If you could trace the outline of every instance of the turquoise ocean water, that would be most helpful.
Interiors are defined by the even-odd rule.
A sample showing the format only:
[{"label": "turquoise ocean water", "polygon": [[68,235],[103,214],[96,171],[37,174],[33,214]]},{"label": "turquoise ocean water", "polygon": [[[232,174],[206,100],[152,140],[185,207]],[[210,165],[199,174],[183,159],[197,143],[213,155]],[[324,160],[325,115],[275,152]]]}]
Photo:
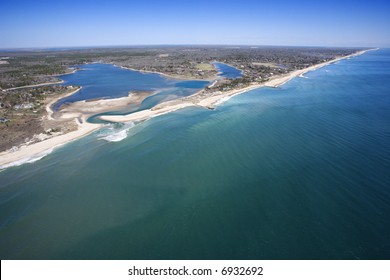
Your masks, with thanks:
[{"label": "turquoise ocean water", "polygon": [[0,172],[0,259],[390,259],[390,50],[378,50],[328,66],[295,79],[278,88],[262,88],[234,97],[212,111],[198,108],[189,108],[165,115],[134,126],[130,123],[118,128],[111,126],[58,149],[35,163],[9,168]]}]

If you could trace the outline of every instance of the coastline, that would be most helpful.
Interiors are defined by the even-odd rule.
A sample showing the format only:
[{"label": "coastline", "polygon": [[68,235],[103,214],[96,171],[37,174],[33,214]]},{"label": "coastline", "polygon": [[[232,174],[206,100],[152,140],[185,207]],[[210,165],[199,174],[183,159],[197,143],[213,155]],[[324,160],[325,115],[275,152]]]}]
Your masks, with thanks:
[{"label": "coastline", "polygon": [[130,92],[129,96],[111,99],[101,99],[89,101],[81,101],[75,102],[69,105],[57,112],[53,112],[51,108],[58,100],[76,93],[82,88],[80,87],[71,92],[53,99],[45,107],[47,114],[45,117],[48,121],[61,122],[66,121],[74,123],[78,128],[65,134],[57,135],[35,143],[21,145],[20,147],[11,149],[6,151],[0,152],[0,170],[13,166],[17,166],[26,163],[34,162],[48,154],[54,149],[83,137],[103,127],[103,124],[98,124],[88,123],[87,120],[90,116],[112,110],[121,109],[126,106],[132,104],[136,105],[141,103],[143,99],[154,93],[152,92],[142,92],[136,95]]},{"label": "coastline", "polygon": [[[60,81],[52,82],[42,83],[38,84],[30,85],[23,86],[10,88],[4,89],[3,90],[4,92],[12,90],[27,88],[31,88],[43,86],[49,85],[60,84],[65,82],[61,79],[58,80]],[[69,72],[62,74],[60,74],[48,75],[52,77],[57,77],[67,75],[76,73],[78,70],[79,69],[67,68],[70,69],[74,69],[70,72]]]},{"label": "coastline", "polygon": [[[102,125],[87,123],[85,117],[81,118],[73,118],[77,125],[77,129],[68,133],[55,136],[36,143],[20,145],[20,147],[11,149],[0,153],[0,170],[13,166],[17,166],[26,163],[38,160],[48,154],[54,149],[87,135],[100,128]],[[76,93],[81,90],[81,87],[69,93],[60,95],[49,102],[45,108],[47,112],[46,120],[56,120],[53,116],[54,112],[51,108],[58,100]]]},{"label": "coastline", "polygon": [[224,64],[233,68],[237,69],[240,73],[241,75],[245,75],[244,72],[244,70],[242,70],[234,66],[227,63],[222,62],[218,61],[212,61],[211,64],[216,68],[217,72],[217,78],[221,76],[218,75],[220,75],[224,72],[222,72],[214,65],[215,63]]},{"label": "coastline", "polygon": [[122,69],[140,72],[143,73],[157,74],[170,79],[181,80],[187,80],[212,82],[213,81],[218,77],[216,76],[210,79],[199,79],[190,77],[180,76],[171,75],[156,71],[142,70],[140,70],[133,68],[123,66],[119,66],[115,64],[113,64],[113,65]]},{"label": "coastline", "polygon": [[100,128],[101,125],[84,122],[82,123],[78,123],[78,129],[74,131],[68,133],[53,137],[43,141],[28,145],[21,146],[15,151],[7,151],[0,153],[0,170],[13,166],[17,166],[26,163],[33,162],[40,159],[51,152],[54,149],[87,135]]},{"label": "coastline", "polygon": [[266,82],[252,85],[244,88],[223,92],[219,92],[212,96],[204,98],[199,98],[201,92],[196,93],[193,95],[177,100],[170,101],[159,104],[152,108],[127,115],[119,115],[101,116],[100,119],[107,121],[118,122],[137,121],[141,121],[184,108],[192,106],[201,107],[212,109],[216,106],[221,104],[232,97],[246,92],[252,90],[263,87],[278,87],[286,83],[292,79],[300,76],[306,73],[313,71],[342,60],[361,55],[368,51],[376,49],[369,49],[356,52],[347,56],[340,57],[302,69],[297,70],[282,76],[277,76]]},{"label": "coastline", "polygon": [[53,113],[52,107],[55,103],[61,99],[72,95],[76,93],[82,89],[81,85],[80,87],[73,91],[64,95],[62,95],[54,99],[47,104],[45,108],[48,114],[47,117],[49,120],[53,120],[54,119],[52,115],[53,115],[54,111]]},{"label": "coastline", "polygon": [[[188,107],[201,107],[211,109],[233,97],[251,90],[263,87],[279,87],[294,78],[336,62],[345,59],[361,55],[368,51],[376,49],[361,50],[348,56],[340,57],[302,69],[294,71],[286,75],[273,77],[272,79],[263,83],[254,84],[244,88],[223,92],[215,92],[214,95],[207,97],[202,96],[200,91],[190,96],[165,102],[157,105],[150,109],[140,111],[126,115],[113,115],[101,116],[100,119],[113,122],[126,122],[130,121],[139,122],[171,112]],[[94,124],[86,122],[89,112],[84,112],[85,107],[93,107],[91,102],[77,102],[76,107],[78,111],[74,114],[64,113],[61,118],[73,119],[77,124],[77,130],[68,133],[52,137],[43,141],[19,147],[16,151],[12,150],[5,151],[0,153],[0,170],[12,166],[34,161],[39,159],[56,148],[87,135],[101,128],[103,124]],[[99,109],[103,112],[111,110],[115,107],[126,106],[126,104],[120,104],[122,101],[128,104],[130,96],[123,99],[112,99],[93,101],[104,105]],[[46,107],[48,113],[47,118],[52,120],[54,112],[50,109],[52,105],[65,96],[61,96],[51,101]],[[74,91],[65,95],[68,96],[77,92],[82,88],[79,88]],[[140,71],[161,74],[168,77],[172,77],[162,73],[147,71]],[[122,68],[137,71],[139,70],[118,66]],[[34,84],[32,87],[39,86]]]}]

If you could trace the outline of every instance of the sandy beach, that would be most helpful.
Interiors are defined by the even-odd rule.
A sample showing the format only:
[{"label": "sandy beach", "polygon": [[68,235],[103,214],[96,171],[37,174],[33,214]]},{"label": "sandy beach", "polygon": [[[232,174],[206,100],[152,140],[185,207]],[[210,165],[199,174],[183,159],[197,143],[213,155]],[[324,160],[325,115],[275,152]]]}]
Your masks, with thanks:
[{"label": "sandy beach", "polygon": [[107,120],[113,122],[124,122],[133,121],[137,122],[149,119],[153,117],[159,116],[167,113],[181,109],[192,106],[194,106],[194,104],[189,102],[188,103],[166,102],[168,104],[162,103],[166,105],[159,107],[154,107],[151,109],[147,109],[123,116],[119,115],[107,116],[101,116],[100,119],[105,120]]},{"label": "sandy beach", "polygon": [[[43,157],[42,155],[49,152],[55,148],[85,136],[102,127],[102,124],[91,124],[86,121],[88,117],[92,115],[125,107],[126,105],[139,103],[151,93],[146,93],[137,95],[131,94],[127,97],[112,99],[76,102],[64,107],[58,112],[53,112],[50,107],[64,95],[52,101],[46,106],[48,120],[64,120],[68,121],[73,120],[77,125],[77,130],[50,138],[39,142],[13,149],[0,153],[0,169],[10,166],[17,163],[29,162],[32,158]],[[363,54],[369,50],[364,50],[344,57],[340,57],[333,60],[314,65],[307,68],[294,71],[286,75],[281,76],[277,76],[264,83],[255,84],[245,88],[224,92],[216,92],[211,96],[205,97],[201,95],[201,91],[190,96],[162,103],[157,105],[150,109],[140,111],[126,115],[109,115],[99,117],[103,120],[114,122],[142,121],[174,111],[188,107],[194,106],[208,108],[213,108],[234,96],[261,87],[276,87],[280,86],[294,78],[338,61]],[[68,94],[73,94],[80,90],[80,88]]]},{"label": "sandy beach", "polygon": [[72,95],[76,93],[81,90],[82,87],[79,87],[73,91],[64,95],[62,95],[59,97],[55,98],[47,104],[45,108],[48,114],[47,117],[49,120],[53,120],[53,116],[52,116],[54,112],[53,113],[52,107],[58,100]]},{"label": "sandy beach", "polygon": [[[129,93],[129,95],[125,97],[116,98],[110,99],[103,99],[80,101],[75,102],[66,105],[62,107],[59,111],[52,113],[53,119],[70,119],[74,118],[81,119],[86,119],[93,115],[109,111],[115,110],[119,110],[129,105],[138,105],[147,97],[155,93],[153,92],[148,92],[137,92],[137,94]],[[50,108],[47,108],[48,112],[52,112]]]},{"label": "sandy beach", "polygon": [[6,168],[10,166],[23,164],[24,163],[34,161],[41,158],[46,154],[51,152],[53,149],[75,140],[87,135],[101,127],[101,125],[93,124],[84,122],[78,124],[78,129],[69,133],[61,135],[39,142],[30,145],[24,146],[19,147],[16,151],[7,151],[0,154],[0,169]]},{"label": "sandy beach", "polygon": [[99,117],[103,120],[114,122],[141,121],[190,106],[198,106],[208,108],[213,108],[234,96],[255,89],[262,87],[277,87],[282,85],[294,78],[304,74],[318,69],[341,60],[356,56],[362,55],[364,53],[369,50],[363,50],[347,56],[341,57],[315,65],[309,67],[304,69],[297,70],[287,74],[288,75],[277,76],[266,82],[253,85],[240,89],[224,92],[212,93],[215,95],[201,99],[199,93],[193,95],[188,97],[159,104],[151,109],[145,110],[131,114],[114,116],[114,115]]},{"label": "sandy beach", "polygon": [[131,93],[126,97],[111,99],[106,99],[87,101],[79,101],[66,106],[56,113],[51,109],[52,105],[60,99],[78,92],[82,88],[79,88],[67,94],[54,99],[46,105],[47,117],[47,121],[60,123],[65,122],[71,123],[76,126],[76,130],[63,134],[51,137],[40,142],[25,145],[6,151],[0,153],[0,170],[7,167],[33,161],[42,157],[46,154],[50,153],[53,149],[78,139],[99,129],[104,125],[101,124],[94,124],[86,122],[89,116],[112,110],[121,109],[130,104],[138,105],[141,101],[154,92],[138,92],[136,95]]}]

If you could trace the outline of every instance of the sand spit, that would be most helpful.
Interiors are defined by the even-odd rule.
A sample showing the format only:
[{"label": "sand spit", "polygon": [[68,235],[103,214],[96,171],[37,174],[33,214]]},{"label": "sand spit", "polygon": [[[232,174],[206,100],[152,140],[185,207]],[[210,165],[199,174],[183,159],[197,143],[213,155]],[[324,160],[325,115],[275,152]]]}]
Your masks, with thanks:
[{"label": "sand spit", "polygon": [[48,114],[46,118],[48,122],[67,123],[76,127],[76,130],[63,134],[54,136],[39,142],[23,145],[19,147],[15,147],[7,151],[0,153],[0,169],[22,164],[28,162],[32,162],[50,153],[53,149],[80,138],[93,132],[101,128],[103,124],[96,124],[88,123],[87,120],[90,116],[112,110],[121,109],[131,104],[137,105],[141,103],[143,99],[154,93],[152,92],[137,92],[137,94],[130,93],[129,96],[120,98],[88,101],[81,101],[66,105],[59,112],[53,112],[52,107],[58,100],[77,92],[82,88],[78,88],[70,93],[61,96],[51,101],[46,107]]},{"label": "sand spit", "polygon": [[[54,100],[47,105],[46,109],[48,113],[47,118],[53,120],[73,120],[77,125],[77,130],[61,135],[56,136],[42,141],[0,153],[0,169],[27,162],[35,157],[39,159],[41,155],[55,148],[85,136],[102,127],[102,124],[93,124],[86,122],[87,118],[92,115],[125,107],[127,105],[140,103],[149,93],[135,95],[131,94],[127,97],[112,99],[108,99],[76,102],[66,106],[58,112],[53,112],[51,106],[64,96]],[[188,107],[193,106],[208,108],[213,108],[234,96],[261,87],[277,87],[282,85],[294,78],[341,60],[346,59],[363,54],[369,50],[364,50],[347,56],[341,57],[303,69],[294,71],[286,75],[281,76],[277,76],[264,83],[258,84],[254,84],[248,87],[225,92],[214,92],[212,96],[207,96],[201,91],[191,96],[161,103],[150,109],[140,111],[126,115],[109,115],[99,117],[103,120],[114,122],[137,122],[142,121],[174,111]],[[73,94],[81,89],[77,89],[68,95]]]},{"label": "sand spit", "polygon": [[212,96],[205,97],[197,93],[191,96],[176,100],[162,103],[156,106],[151,109],[145,110],[127,115],[119,115],[101,116],[100,119],[113,122],[141,121],[190,106],[196,106],[208,108],[210,109],[224,102],[234,96],[248,91],[262,87],[278,87],[284,84],[294,78],[302,75],[308,72],[313,71],[341,60],[360,55],[369,50],[363,50],[347,56],[341,57],[302,69],[294,71],[288,74],[281,76],[277,76],[264,83],[254,84],[250,86],[243,88],[225,92],[214,92]]}]

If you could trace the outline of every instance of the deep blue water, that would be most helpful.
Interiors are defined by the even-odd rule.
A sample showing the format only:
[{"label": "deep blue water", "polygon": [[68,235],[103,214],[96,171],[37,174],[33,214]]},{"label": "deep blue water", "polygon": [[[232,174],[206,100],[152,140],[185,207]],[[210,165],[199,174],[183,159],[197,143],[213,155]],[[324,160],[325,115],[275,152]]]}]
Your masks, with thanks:
[{"label": "deep blue water", "polygon": [[390,109],[390,50],[379,50],[308,73],[305,78],[297,78],[278,88],[262,88],[234,97],[213,111],[196,108],[189,108],[155,118],[137,125],[111,126],[57,150],[37,162],[7,169],[0,173],[0,259],[390,259]]},{"label": "deep blue water", "polygon": [[218,72],[218,76],[235,79],[236,78],[243,76],[242,72],[236,68],[224,63],[216,62],[213,63],[213,64],[217,69],[219,73]]},{"label": "deep blue water", "polygon": [[78,85],[83,87],[78,93],[62,99],[54,105],[54,109],[58,110],[63,104],[77,101],[94,99],[99,98],[115,98],[127,96],[130,91],[154,91],[157,93],[145,99],[142,105],[143,109],[152,107],[160,102],[190,95],[205,87],[210,82],[204,81],[199,81],[193,80],[185,81],[170,79],[164,77],[158,74],[150,73],[144,73],[120,68],[113,65],[96,63],[94,64],[80,65],[81,69],[74,74],[60,76],[64,81],[64,85]]}]

